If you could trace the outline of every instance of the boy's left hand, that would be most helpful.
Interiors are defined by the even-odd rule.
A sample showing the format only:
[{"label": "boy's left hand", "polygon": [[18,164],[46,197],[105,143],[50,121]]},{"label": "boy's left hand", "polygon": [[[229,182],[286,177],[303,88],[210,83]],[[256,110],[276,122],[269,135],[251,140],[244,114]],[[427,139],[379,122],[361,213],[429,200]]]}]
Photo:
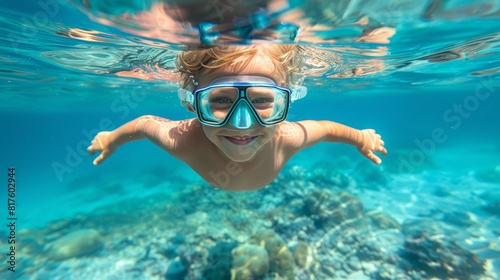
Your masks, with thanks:
[{"label": "boy's left hand", "polygon": [[358,147],[358,151],[373,162],[379,165],[382,161],[378,156],[373,153],[375,152],[380,152],[383,156],[387,155],[387,151],[384,146],[384,142],[381,138],[382,135],[376,134],[375,130],[371,129],[360,130],[363,136],[362,144]]}]

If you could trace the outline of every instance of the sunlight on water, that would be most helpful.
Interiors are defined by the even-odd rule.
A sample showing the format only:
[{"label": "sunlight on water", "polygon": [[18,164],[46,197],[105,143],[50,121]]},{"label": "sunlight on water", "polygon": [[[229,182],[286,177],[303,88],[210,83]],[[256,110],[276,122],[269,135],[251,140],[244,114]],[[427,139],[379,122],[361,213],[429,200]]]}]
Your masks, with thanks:
[{"label": "sunlight on water", "polygon": [[[3,52],[2,59],[6,66],[2,76],[4,97],[11,92],[18,96],[26,93],[15,83],[29,84],[50,83],[48,87],[37,90],[43,92],[60,89],[61,95],[70,98],[61,79],[75,81],[74,91],[87,88],[86,80],[90,77],[106,84],[120,81],[112,76],[127,76],[150,80],[176,81],[174,59],[182,47],[178,43],[204,41],[205,33],[212,38],[208,43],[227,42],[256,42],[262,40],[292,43],[312,44],[311,58],[307,62],[312,82],[324,83],[324,78],[346,78],[355,76],[372,75],[384,82],[406,87],[418,84],[451,83],[475,80],[478,76],[498,73],[498,65],[491,62],[497,57],[499,36],[496,26],[498,7],[494,1],[483,1],[472,4],[458,1],[454,3],[438,1],[416,3],[411,1],[389,1],[385,3],[368,1],[290,1],[263,1],[250,3],[234,0],[215,0],[200,2],[87,1],[77,2],[71,5],[50,1],[17,6],[13,4],[2,8],[2,29],[6,35],[0,39]],[[425,75],[415,75],[409,80],[402,80],[399,74],[407,72],[436,74],[433,79]],[[280,25],[295,25],[295,36],[284,36],[290,30]],[[202,32],[210,24],[215,31]],[[441,67],[445,61],[450,67]],[[30,7],[23,12],[23,6]]]}]

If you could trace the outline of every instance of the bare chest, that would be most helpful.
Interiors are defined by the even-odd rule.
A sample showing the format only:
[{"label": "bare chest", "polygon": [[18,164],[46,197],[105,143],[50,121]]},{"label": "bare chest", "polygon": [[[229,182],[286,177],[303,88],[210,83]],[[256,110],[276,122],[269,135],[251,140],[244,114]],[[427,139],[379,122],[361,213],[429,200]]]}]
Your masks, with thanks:
[{"label": "bare chest", "polygon": [[232,161],[227,159],[221,160],[207,158],[204,164],[192,168],[212,186],[223,190],[232,191],[248,191],[260,189],[272,183],[282,168],[283,163],[275,159],[269,160],[259,160],[241,163]]}]

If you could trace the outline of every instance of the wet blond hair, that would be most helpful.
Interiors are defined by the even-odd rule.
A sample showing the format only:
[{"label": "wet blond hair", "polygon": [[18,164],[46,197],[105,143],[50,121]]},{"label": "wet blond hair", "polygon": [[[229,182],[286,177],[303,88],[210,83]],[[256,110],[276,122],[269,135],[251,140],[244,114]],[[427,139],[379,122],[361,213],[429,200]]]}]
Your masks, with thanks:
[{"label": "wet blond hair", "polygon": [[235,45],[201,46],[192,46],[186,51],[180,53],[176,61],[177,70],[181,73],[180,86],[189,90],[193,90],[195,86],[193,82],[198,78],[200,72],[207,69],[217,69],[226,66],[230,66],[236,69],[243,69],[257,54],[263,54],[270,58],[282,73],[286,86],[293,88],[301,85],[303,80],[300,69],[303,59],[304,48],[299,45],[273,44],[259,44],[255,45]]}]

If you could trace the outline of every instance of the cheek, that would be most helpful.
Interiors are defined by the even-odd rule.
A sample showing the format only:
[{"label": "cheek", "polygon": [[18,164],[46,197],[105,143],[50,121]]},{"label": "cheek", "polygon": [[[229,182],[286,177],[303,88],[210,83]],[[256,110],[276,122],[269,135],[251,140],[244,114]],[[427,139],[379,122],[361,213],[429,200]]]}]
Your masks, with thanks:
[{"label": "cheek", "polygon": [[211,142],[214,138],[215,140],[216,131],[217,133],[216,128],[211,127],[207,126],[203,126],[203,130],[207,138],[211,140]]},{"label": "cheek", "polygon": [[266,128],[265,133],[267,139],[269,139],[273,138],[273,137],[276,132],[276,127],[274,126],[272,127],[270,127]]}]

